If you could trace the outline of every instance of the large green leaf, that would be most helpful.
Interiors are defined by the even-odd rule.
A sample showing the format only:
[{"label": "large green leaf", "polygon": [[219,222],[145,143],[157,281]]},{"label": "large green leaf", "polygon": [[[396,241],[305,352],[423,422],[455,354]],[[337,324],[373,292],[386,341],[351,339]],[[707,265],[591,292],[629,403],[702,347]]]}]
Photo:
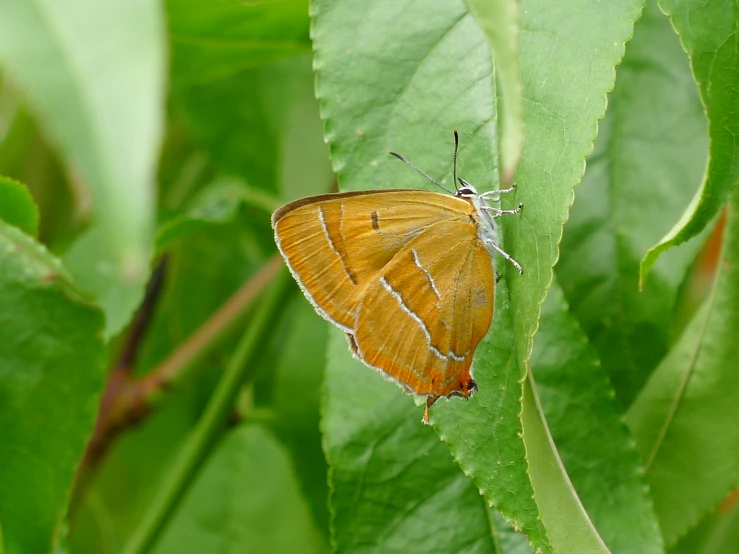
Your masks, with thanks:
[{"label": "large green leaf", "polygon": [[736,370],[736,362],[739,357],[739,343],[736,339],[736,330],[739,326],[739,195],[735,193],[731,201],[722,254],[714,287],[704,306],[694,317],[677,343],[659,366],[629,410],[627,420],[635,435],[638,447],[646,464],[646,475],[666,542],[672,544],[703,518],[731,492],[739,487],[739,466],[736,462],[736,453],[739,449],[739,374]]},{"label": "large green leaf", "polygon": [[419,553],[445,552],[466,553],[504,553],[497,548],[498,530],[483,499],[470,479],[465,476],[431,428],[420,424],[421,410],[393,384],[351,357],[343,333],[334,330],[330,339],[322,427],[325,451],[330,468],[332,540],[336,552]]},{"label": "large green leaf", "polygon": [[110,298],[118,292],[90,290],[100,296],[100,303],[114,323],[108,322],[108,332],[115,332],[127,321],[138,299],[137,294],[126,294],[132,289],[141,290],[147,278],[154,216],[154,174],[159,145],[163,107],[165,58],[162,14],[158,4],[143,0],[125,2],[72,0],[62,3],[46,0],[9,0],[0,4],[0,63],[25,94],[47,133],[61,151],[71,173],[80,177],[92,194],[99,233],[107,255],[98,268],[131,300],[122,314],[109,312],[119,304]]},{"label": "large green leaf", "polygon": [[6,222],[17,227],[26,233],[32,236],[36,236],[38,232],[39,216],[38,210],[27,188],[22,184],[16,181],[0,176],[0,218]]},{"label": "large green leaf", "polygon": [[707,146],[703,111],[686,57],[668,20],[659,10],[655,1],[651,2],[635,29],[634,38],[627,46],[623,64],[619,67],[616,86],[609,98],[609,110],[603,123],[564,233],[561,258],[555,270],[573,311],[595,346],[623,405],[627,407],[666,351],[671,313],[677,290],[699,245],[696,240],[670,253],[656,266],[643,292],[639,292],[638,279],[639,263],[647,249],[658,240],[689,203],[703,173]]},{"label": "large green leaf", "polygon": [[101,338],[103,319],[100,313],[82,301],[61,265],[38,244],[15,228],[0,221],[0,374],[0,520],[7,554],[47,554],[56,540],[75,470],[92,430],[104,381],[104,350]]},{"label": "large green leaf", "polygon": [[568,311],[561,289],[555,282],[549,290],[547,298],[542,307],[541,327],[536,337],[532,360],[532,368],[541,402],[555,442],[569,476],[598,532],[613,553],[638,552],[642,554],[662,552],[662,539],[652,503],[648,495],[642,467],[631,436],[622,420],[623,414],[594,349],[588,342],[576,320]]},{"label": "large green leaf", "polygon": [[223,440],[203,469],[159,544],[152,551],[156,553],[211,552],[227,553],[258,552],[281,554],[299,552],[309,554],[320,552],[308,508],[300,492],[293,468],[285,450],[268,431],[258,426],[246,424],[230,432]]},{"label": "large green leaf", "polygon": [[[527,102],[526,126],[529,139],[518,172],[520,187],[509,203],[525,201],[524,216],[504,222],[507,250],[524,263],[525,273],[521,278],[506,265],[500,269],[511,274],[512,303],[505,302],[506,288],[500,287],[498,303],[512,308],[497,312],[491,335],[478,349],[476,364],[480,394],[467,405],[441,402],[435,412],[441,433],[465,471],[473,475],[485,495],[540,548],[548,547],[527,474],[525,452],[520,438],[521,380],[530,352],[539,312],[557,255],[557,245],[572,197],[571,189],[581,176],[585,159],[595,137],[597,119],[604,115],[606,93],[613,85],[615,69],[642,3],[635,1],[625,5],[578,3],[528,4],[523,11],[522,73]],[[483,189],[497,186],[497,129],[492,68],[486,40],[462,4],[448,3],[421,6],[408,2],[364,2],[350,7],[321,1],[313,3],[315,60],[317,88],[334,165],[342,189],[431,186],[387,157],[386,149],[398,150],[436,178],[451,174],[448,135],[453,127],[461,130],[460,174]],[[533,446],[546,454],[541,470],[558,463],[539,415],[528,420],[540,426],[528,435],[544,442]],[[584,533],[563,538],[562,550],[578,539],[599,541],[581,509],[578,522],[568,522]],[[560,470],[559,477],[566,503],[578,504]],[[547,513],[557,519],[557,502],[546,505]],[[490,441],[491,425],[500,435],[500,440]],[[515,336],[508,335],[510,316],[514,319]],[[577,34],[577,46],[568,39]]]},{"label": "large green leaf", "polygon": [[645,280],[652,266],[662,252],[695,236],[711,221],[726,202],[739,180],[739,147],[736,142],[736,136],[739,131],[739,112],[736,107],[739,96],[739,57],[736,52],[739,47],[739,8],[734,1],[722,0],[707,2],[691,0],[660,0],[660,6],[669,16],[691,60],[692,72],[699,87],[708,120],[710,143],[709,160],[703,184],[686,210],[674,226],[645,256],[640,268],[640,279]]},{"label": "large green leaf", "polygon": [[[492,66],[486,39],[461,2],[422,6],[409,3],[366,1],[361,11],[347,5],[324,2],[313,3],[318,94],[341,188],[348,189],[400,186],[431,186],[387,154],[387,148],[398,149],[434,176],[451,171],[451,130],[457,127],[461,131],[460,174],[474,183],[496,182],[497,174],[494,150],[496,131]],[[508,463],[496,464],[498,457],[486,451],[485,476],[498,483],[493,489],[482,487],[489,501],[495,501],[507,518],[530,535],[535,546],[546,542],[527,474],[519,419],[521,391],[515,360],[513,367],[496,375],[510,390],[495,405],[504,421],[498,425]],[[338,417],[337,425],[366,426],[361,414],[341,415],[336,411],[326,413],[325,429]],[[419,440],[433,435],[418,425],[418,410],[404,433]],[[496,394],[499,389],[491,375],[491,382],[480,382],[481,398]],[[354,402],[372,402],[369,390],[358,389]],[[337,537],[353,531],[337,518],[334,528]],[[333,472],[335,495],[344,494],[345,482],[337,483]],[[489,431],[489,427],[478,422],[469,431]],[[510,339],[500,353],[510,359]],[[396,390],[393,396],[400,409],[404,400]],[[389,409],[376,402],[372,411],[384,412]],[[504,494],[513,504],[499,503],[499,494]],[[355,38],[362,36],[378,36],[372,42]],[[360,28],[355,19],[360,12],[364,14]],[[432,118],[421,117],[425,113],[438,114]],[[368,432],[366,442],[371,442],[373,433]],[[507,479],[492,479],[502,473]],[[344,513],[335,506],[338,518]],[[385,422],[391,433],[393,424]],[[329,404],[333,389],[328,389]]]}]

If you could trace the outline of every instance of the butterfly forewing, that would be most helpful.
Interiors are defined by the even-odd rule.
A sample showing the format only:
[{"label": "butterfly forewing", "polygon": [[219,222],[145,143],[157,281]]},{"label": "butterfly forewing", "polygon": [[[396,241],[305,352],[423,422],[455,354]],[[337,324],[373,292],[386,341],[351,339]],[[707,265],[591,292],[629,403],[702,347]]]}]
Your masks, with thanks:
[{"label": "butterfly forewing", "polygon": [[322,315],[349,333],[354,330],[358,307],[367,287],[379,279],[378,275],[400,250],[416,237],[434,225],[444,221],[467,221],[471,208],[468,202],[453,196],[421,191],[397,190],[341,193],[323,195],[296,201],[283,207],[272,216],[277,243],[289,266],[308,298]]},{"label": "butterfly forewing", "polygon": [[470,389],[470,369],[474,350],[489,328],[493,316],[494,272],[490,257],[477,236],[477,228],[469,220],[441,222],[431,226],[407,243],[367,288],[358,310],[353,341],[355,350],[367,364],[379,369],[417,394],[435,397],[457,393],[467,396]]}]

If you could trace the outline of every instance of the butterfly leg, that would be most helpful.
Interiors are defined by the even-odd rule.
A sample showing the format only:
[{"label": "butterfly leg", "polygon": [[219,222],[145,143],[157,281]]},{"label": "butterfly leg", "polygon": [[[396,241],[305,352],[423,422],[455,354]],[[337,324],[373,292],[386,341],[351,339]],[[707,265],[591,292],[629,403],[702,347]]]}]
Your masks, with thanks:
[{"label": "butterfly leg", "polygon": [[429,408],[441,397],[437,395],[428,395],[426,405],[422,421],[424,424],[428,425],[430,424],[429,419]]},{"label": "butterfly leg", "polygon": [[485,206],[481,209],[492,213],[494,218],[500,217],[502,215],[511,214],[516,214],[520,212],[523,207],[522,202],[516,209],[510,210],[503,210],[498,208],[487,206]]},{"label": "butterfly leg", "polygon": [[[510,193],[516,190],[517,184],[514,183],[510,188],[506,189],[497,190],[489,191],[480,194],[480,197],[485,198],[488,196],[505,194]],[[500,202],[500,196],[497,198],[491,198],[490,201],[496,202]]]},{"label": "butterfly leg", "polygon": [[499,247],[495,242],[489,240],[484,242],[488,245],[494,250],[502,256],[516,268],[519,274],[523,274],[523,269],[519,263],[515,260],[506,252]]}]

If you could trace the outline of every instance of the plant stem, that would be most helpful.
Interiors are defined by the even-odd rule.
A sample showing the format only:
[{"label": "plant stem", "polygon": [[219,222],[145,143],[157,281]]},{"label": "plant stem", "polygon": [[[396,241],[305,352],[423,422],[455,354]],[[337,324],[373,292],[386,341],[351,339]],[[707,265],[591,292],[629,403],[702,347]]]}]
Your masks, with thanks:
[{"label": "plant stem", "polygon": [[269,331],[274,328],[272,324],[277,316],[290,281],[284,270],[279,273],[272,287],[266,294],[229,362],[208,405],[163,481],[142,519],[123,551],[124,554],[143,554],[150,551],[161,534],[222,431],[225,427],[235,400],[243,384],[252,380],[257,366],[255,362],[261,352],[260,345]]}]

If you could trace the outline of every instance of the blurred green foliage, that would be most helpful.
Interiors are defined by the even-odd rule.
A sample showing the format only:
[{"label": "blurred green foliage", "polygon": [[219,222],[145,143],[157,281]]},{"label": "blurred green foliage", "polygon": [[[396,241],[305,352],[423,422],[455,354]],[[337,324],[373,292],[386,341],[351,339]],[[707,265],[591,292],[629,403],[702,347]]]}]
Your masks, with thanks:
[{"label": "blurred green foliage", "polygon": [[[220,0],[66,2],[9,0],[0,4],[0,552],[11,554],[154,552],[455,552],[517,554],[536,552],[690,553],[734,551],[738,532],[736,493],[739,487],[736,381],[739,246],[737,141],[739,130],[739,9],[724,1],[527,2],[411,2],[407,0]],[[279,302],[262,302],[277,268],[269,214],[288,200],[335,190],[423,188],[431,185],[386,154],[397,149],[442,183],[451,184],[452,129],[460,132],[459,174],[483,191],[498,188],[517,160],[516,192],[504,199],[504,208],[524,203],[523,214],[501,220],[504,247],[526,268],[523,276],[499,260],[495,321],[474,358],[479,393],[469,401],[441,400],[431,409],[431,427],[422,426],[419,403],[352,358],[341,335],[320,318],[292,285]],[[150,380],[175,367],[164,387]],[[247,382],[229,382],[240,363]],[[725,204],[725,220],[705,245]]]}]

